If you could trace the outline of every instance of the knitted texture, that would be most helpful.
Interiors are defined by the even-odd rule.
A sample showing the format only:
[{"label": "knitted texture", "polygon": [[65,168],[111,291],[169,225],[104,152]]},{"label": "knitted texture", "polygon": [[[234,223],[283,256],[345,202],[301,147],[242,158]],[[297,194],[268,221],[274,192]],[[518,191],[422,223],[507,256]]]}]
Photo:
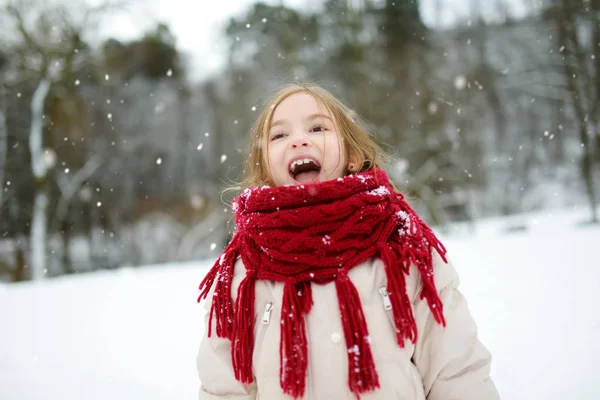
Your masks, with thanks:
[{"label": "knitted texture", "polygon": [[[423,282],[420,298],[425,299],[436,321],[445,327],[443,308],[434,283],[432,250],[436,250],[445,261],[445,248],[399,193],[394,191],[384,170],[376,169],[317,184],[246,189],[233,203],[237,229],[231,241],[200,285],[200,302],[214,288],[210,311],[208,336],[212,334],[213,318],[217,336],[232,340],[232,361],[236,379],[246,384],[253,381],[252,364],[255,311],[255,284],[258,279],[284,283],[281,316],[280,359],[280,384],[286,394],[296,398],[304,396],[308,361],[308,344],[305,318],[312,306],[311,283],[335,282],[342,325],[348,353],[348,382],[350,390],[359,398],[360,394],[379,388],[379,380],[370,346],[370,336],[358,293],[348,276],[349,270],[372,257],[380,257],[384,264],[398,344],[403,347],[406,339],[416,343],[418,334],[409,297],[406,291],[406,280],[411,264],[417,267]],[[235,305],[231,293],[234,265],[239,256],[248,270],[238,289]]]}]

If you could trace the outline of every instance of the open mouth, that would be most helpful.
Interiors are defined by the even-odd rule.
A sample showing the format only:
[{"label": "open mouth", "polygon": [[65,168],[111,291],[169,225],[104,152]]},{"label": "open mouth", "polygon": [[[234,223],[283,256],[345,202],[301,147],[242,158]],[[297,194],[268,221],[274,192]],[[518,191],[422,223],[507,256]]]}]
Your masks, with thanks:
[{"label": "open mouth", "polygon": [[304,158],[295,160],[290,164],[289,168],[289,172],[293,179],[299,182],[304,184],[313,183],[317,182],[318,177],[321,170],[321,166],[319,165],[317,161],[309,158]]}]

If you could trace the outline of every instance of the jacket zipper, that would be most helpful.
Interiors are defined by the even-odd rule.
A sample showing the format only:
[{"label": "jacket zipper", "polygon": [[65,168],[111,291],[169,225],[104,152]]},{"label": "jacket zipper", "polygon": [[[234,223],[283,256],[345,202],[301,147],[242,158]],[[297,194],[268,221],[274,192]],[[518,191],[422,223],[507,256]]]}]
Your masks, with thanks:
[{"label": "jacket zipper", "polygon": [[[255,344],[253,348],[253,353],[252,358],[254,364],[257,355],[256,353],[259,347],[263,345],[264,337],[269,326],[260,327],[260,325],[256,327],[257,331],[256,330]],[[267,302],[264,307],[263,316],[261,321],[262,325],[269,325],[271,317],[271,314],[274,308],[272,302]]]},{"label": "jacket zipper", "polygon": [[383,301],[384,309],[387,310],[391,310],[392,308],[392,304],[389,297],[389,293],[387,291],[386,286],[383,286],[379,288],[379,292],[382,297]]},{"label": "jacket zipper", "polygon": [[264,310],[262,320],[262,324],[266,325],[270,323],[271,314],[273,307],[273,303],[271,302],[267,302]]}]

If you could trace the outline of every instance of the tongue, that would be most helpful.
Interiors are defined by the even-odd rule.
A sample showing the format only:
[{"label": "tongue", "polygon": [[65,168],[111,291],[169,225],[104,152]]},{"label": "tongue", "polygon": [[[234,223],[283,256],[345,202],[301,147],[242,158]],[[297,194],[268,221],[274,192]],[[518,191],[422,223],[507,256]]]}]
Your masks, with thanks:
[{"label": "tongue", "polygon": [[316,183],[319,175],[319,171],[313,171],[310,171],[298,173],[295,177],[296,178],[294,179],[303,184]]}]

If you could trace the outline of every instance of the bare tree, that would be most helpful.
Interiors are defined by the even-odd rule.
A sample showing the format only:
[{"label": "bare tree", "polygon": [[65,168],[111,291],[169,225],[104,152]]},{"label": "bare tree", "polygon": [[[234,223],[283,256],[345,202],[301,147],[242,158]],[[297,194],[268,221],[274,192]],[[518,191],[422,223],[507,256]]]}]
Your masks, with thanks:
[{"label": "bare tree", "polygon": [[7,103],[4,74],[6,65],[8,64],[8,59],[7,55],[0,51],[0,206],[2,206],[4,198],[4,184],[7,159],[7,152],[8,130],[6,118],[7,107]]},{"label": "bare tree", "polygon": [[48,169],[49,169],[44,156],[43,143],[43,128],[44,106],[51,85],[52,77],[43,75],[34,93],[31,103],[31,124],[29,140],[29,147],[31,155],[31,165],[35,180],[35,196],[30,236],[31,259],[30,268],[30,275],[32,280],[41,279],[46,272],[46,265],[45,261],[46,255],[47,211],[49,200],[47,185]]},{"label": "bare tree", "polygon": [[[578,0],[560,0],[555,14],[560,52],[563,56],[563,66],[571,101],[578,125],[578,131],[581,148],[581,173],[585,186],[591,213],[591,222],[598,223],[596,188],[595,184],[594,145],[600,129],[600,89],[598,89],[600,80],[600,56],[596,54],[600,37],[600,23],[598,19],[600,4],[597,0],[592,4],[596,8],[593,13],[589,2]],[[584,29],[591,34],[592,41],[587,40],[582,32]]]},{"label": "bare tree", "polygon": [[[6,166],[7,154],[7,143],[8,131],[6,122],[5,101],[5,92],[2,80],[0,80],[0,207],[3,203],[4,183],[5,170]],[[0,69],[1,71],[1,64]]]},{"label": "bare tree", "polygon": [[29,138],[29,148],[31,155],[31,166],[34,178],[34,200],[29,242],[31,256],[29,274],[31,279],[42,279],[46,272],[46,252],[48,227],[49,183],[48,185],[49,171],[46,154],[53,153],[46,148],[44,137],[46,102],[52,86],[62,84],[72,71],[82,42],[82,36],[94,17],[112,7],[117,6],[113,3],[106,2],[97,7],[86,9],[80,21],[76,21],[66,4],[46,6],[26,0],[10,1],[3,9],[19,35],[14,48],[24,73],[38,82],[31,101],[31,118]]}]

